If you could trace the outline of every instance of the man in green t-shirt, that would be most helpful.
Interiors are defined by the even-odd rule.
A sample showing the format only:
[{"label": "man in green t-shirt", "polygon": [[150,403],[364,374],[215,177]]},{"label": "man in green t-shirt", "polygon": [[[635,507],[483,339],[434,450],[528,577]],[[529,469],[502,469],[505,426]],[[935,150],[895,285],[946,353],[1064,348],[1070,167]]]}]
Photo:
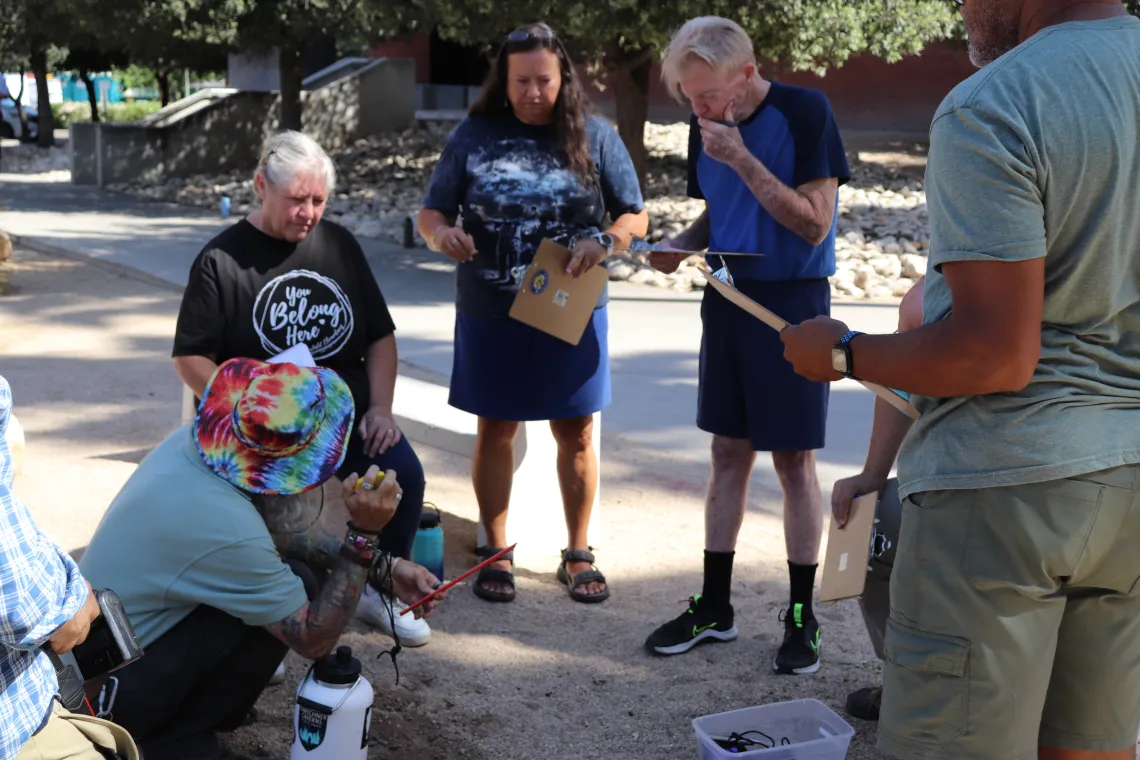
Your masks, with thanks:
[{"label": "man in green t-shirt", "polygon": [[227,756],[216,743],[215,732],[239,727],[289,649],[314,660],[331,652],[351,618],[369,576],[385,577],[389,569],[396,594],[415,602],[440,582],[418,564],[391,559],[376,550],[377,535],[394,513],[402,494],[395,471],[388,471],[377,486],[378,468],[371,466],[360,482],[355,472],[340,487],[351,522],[342,540],[305,534],[272,536],[267,524],[298,508],[298,502],[325,494],[342,459],[355,414],[349,389],[333,370],[234,359],[220,365],[209,382],[194,423],[178,428],[143,460],[111,504],[80,562],[81,571],[95,586],[113,589],[121,598],[145,653],[143,658],[115,673],[117,687],[104,686],[105,708],[132,734],[146,756],[168,760]]},{"label": "man in green t-shirt", "polygon": [[835,380],[845,375],[909,392],[921,414],[904,441],[897,471],[903,511],[891,585],[878,748],[900,758],[1133,759],[1140,718],[1140,138],[1140,22],[1115,0],[964,0],[962,10],[973,59],[983,68],[947,95],[932,122],[926,186],[931,235],[922,327],[896,335],[861,335],[836,320],[817,318],[784,330],[785,356],[809,380]]}]

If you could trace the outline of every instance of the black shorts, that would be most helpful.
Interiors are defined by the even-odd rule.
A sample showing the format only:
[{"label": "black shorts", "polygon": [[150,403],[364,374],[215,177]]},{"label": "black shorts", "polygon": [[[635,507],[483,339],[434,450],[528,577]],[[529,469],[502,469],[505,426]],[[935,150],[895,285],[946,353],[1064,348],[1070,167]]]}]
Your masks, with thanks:
[{"label": "black shorts", "polygon": [[[804,451],[824,448],[830,384],[810,381],[795,373],[791,364],[784,358],[779,333],[708,287],[705,291],[701,309],[703,328],[700,354],[697,426],[702,430],[723,437],[750,440],[754,451]],[[816,316],[830,314],[830,286],[827,278],[808,280],[780,281],[736,280],[736,288],[792,325]]]}]

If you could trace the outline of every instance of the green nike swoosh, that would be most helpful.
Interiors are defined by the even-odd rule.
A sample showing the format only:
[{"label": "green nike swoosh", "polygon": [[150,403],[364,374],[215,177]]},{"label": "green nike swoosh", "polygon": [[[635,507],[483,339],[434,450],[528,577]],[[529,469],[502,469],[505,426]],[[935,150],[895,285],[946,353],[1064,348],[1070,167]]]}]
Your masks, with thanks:
[{"label": "green nike swoosh", "polygon": [[692,635],[695,637],[704,631],[715,627],[718,624],[715,623],[702,626],[693,626]]}]

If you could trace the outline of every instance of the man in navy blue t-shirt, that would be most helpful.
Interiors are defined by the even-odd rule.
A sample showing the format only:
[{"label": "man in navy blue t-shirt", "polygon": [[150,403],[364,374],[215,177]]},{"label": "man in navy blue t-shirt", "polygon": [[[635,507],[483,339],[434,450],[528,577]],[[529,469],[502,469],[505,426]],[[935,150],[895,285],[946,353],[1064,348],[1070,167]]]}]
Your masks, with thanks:
[{"label": "man in navy blue t-shirt", "polygon": [[[686,230],[664,244],[679,251],[709,250],[706,260],[714,271],[724,268],[738,290],[793,324],[830,312],[829,276],[835,272],[837,187],[851,178],[844,149],[828,100],[821,92],[765,81],[759,74],[751,42],[741,26],[725,18],[704,17],[690,20],[675,35],[663,61],[663,76],[676,97],[693,107],[689,151],[689,195],[706,200],[706,211]],[[784,491],[785,532],[790,578],[790,603],[783,615],[784,641],[772,663],[775,672],[801,674],[818,670],[820,634],[811,603],[822,530],[822,500],[813,451],[824,447],[829,385],[800,378],[785,359],[778,333],[707,287],[702,304],[703,331],[699,366],[698,427],[712,434],[712,477],[706,504],[706,544],[703,592],[691,598],[689,609],[654,632],[645,643],[649,651],[665,655],[681,653],[704,641],[729,641],[737,637],[730,597],[732,564],[756,451],[770,451]],[[688,253],[652,253],[650,262],[661,271],[674,271]],[[716,252],[763,255],[716,256]]]}]

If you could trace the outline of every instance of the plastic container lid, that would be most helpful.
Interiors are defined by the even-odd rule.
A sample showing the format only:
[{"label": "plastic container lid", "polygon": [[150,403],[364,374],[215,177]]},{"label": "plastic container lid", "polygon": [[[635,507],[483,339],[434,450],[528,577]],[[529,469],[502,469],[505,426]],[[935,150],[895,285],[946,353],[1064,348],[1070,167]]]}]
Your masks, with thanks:
[{"label": "plastic container lid", "polygon": [[334,654],[329,655],[317,662],[314,666],[314,679],[327,684],[340,685],[352,684],[359,678],[362,671],[362,666],[360,661],[352,656],[352,649],[348,646],[339,646]]}]

